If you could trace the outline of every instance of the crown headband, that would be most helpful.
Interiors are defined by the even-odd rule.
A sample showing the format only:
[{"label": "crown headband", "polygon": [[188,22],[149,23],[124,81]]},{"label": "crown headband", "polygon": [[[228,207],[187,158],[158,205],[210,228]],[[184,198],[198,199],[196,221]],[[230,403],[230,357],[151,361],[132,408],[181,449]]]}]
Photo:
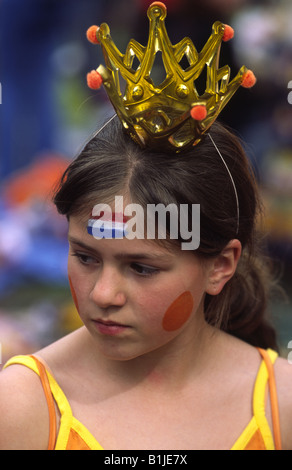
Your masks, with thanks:
[{"label": "crown headband", "polygon": [[[199,142],[204,134],[211,126],[227,103],[240,86],[251,88],[257,80],[252,72],[243,65],[234,79],[230,82],[230,69],[228,65],[218,68],[221,43],[232,38],[235,33],[231,27],[220,22],[214,23],[210,37],[199,54],[190,38],[185,38],[173,46],[165,29],[166,7],[162,2],[153,2],[147,12],[150,23],[149,37],[147,47],[143,46],[133,39],[129,43],[124,55],[119,51],[111,38],[109,25],[103,23],[100,27],[92,26],[87,32],[87,37],[93,44],[101,44],[106,66],[101,65],[86,76],[90,88],[97,89],[103,85],[124,128],[134,141],[143,147],[145,146],[178,152]],[[166,75],[162,83],[158,85],[153,82],[151,73],[158,52],[161,52]],[[206,87],[204,94],[199,95],[195,83],[206,67],[207,72]],[[184,70],[180,64],[185,55],[190,65]],[[126,83],[125,91],[121,91],[120,76]],[[140,62],[135,71],[133,66],[135,57]]]}]

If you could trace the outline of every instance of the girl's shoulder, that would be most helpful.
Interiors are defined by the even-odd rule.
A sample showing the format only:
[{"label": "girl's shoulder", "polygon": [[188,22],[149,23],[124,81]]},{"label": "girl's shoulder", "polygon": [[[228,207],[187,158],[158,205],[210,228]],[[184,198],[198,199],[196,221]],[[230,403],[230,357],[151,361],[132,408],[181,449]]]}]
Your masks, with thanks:
[{"label": "girl's shoulder", "polygon": [[275,377],[278,399],[279,406],[280,422],[282,441],[283,448],[286,449],[292,450],[292,431],[291,433],[292,425],[292,364],[285,358],[279,357],[276,361],[274,367]]},{"label": "girl's shoulder", "polygon": [[[283,449],[287,449],[292,450],[292,368],[292,363],[289,362],[288,359],[279,355],[275,361],[273,367],[278,401],[280,425],[282,444]],[[241,376],[244,373],[247,377],[250,373],[253,378],[253,383],[256,378],[258,373],[260,364],[263,359],[256,348],[236,338],[225,335],[224,340],[224,344],[230,345],[229,355],[232,364],[235,362],[239,366],[233,369],[237,382],[240,382]],[[268,416],[271,416],[270,402],[268,400],[267,412]]]},{"label": "girl's shoulder", "polygon": [[[0,376],[0,450],[41,450],[46,449],[48,442],[48,438],[49,420],[45,397],[43,391],[38,375],[26,367],[19,365],[13,365],[1,371]],[[32,442],[34,443],[32,448]]]},{"label": "girl's shoulder", "polygon": [[[14,449],[32,449],[33,442],[33,450],[46,449],[48,445],[49,435],[49,420],[48,407],[43,387],[39,375],[30,368],[22,364],[14,363],[0,371],[0,449],[6,450]],[[62,370],[67,362],[75,343],[74,337],[76,333],[61,339],[34,354],[45,364],[48,371],[51,366],[58,371],[58,369]]]}]

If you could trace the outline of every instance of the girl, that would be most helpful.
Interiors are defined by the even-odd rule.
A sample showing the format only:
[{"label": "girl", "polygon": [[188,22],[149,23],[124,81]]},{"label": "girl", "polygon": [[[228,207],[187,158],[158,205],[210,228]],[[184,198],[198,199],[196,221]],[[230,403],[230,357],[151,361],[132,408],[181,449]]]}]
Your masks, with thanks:
[{"label": "girl", "polygon": [[[277,358],[275,332],[266,319],[267,302],[271,286],[265,262],[258,254],[256,228],[259,203],[256,185],[243,150],[237,138],[216,122],[200,144],[178,155],[141,149],[124,132],[115,118],[90,141],[65,173],[54,199],[59,212],[67,216],[69,224],[69,250],[68,273],[73,297],[84,327],[38,352],[32,357],[16,357],[9,362],[0,377],[0,444],[2,449],[245,449],[292,449],[292,397],[291,392],[292,368],[285,359]],[[167,217],[167,239],[127,238],[123,207],[118,215],[123,228],[123,235],[115,238],[94,238],[88,222],[96,204],[106,204],[113,210],[116,195],[122,196],[125,204],[136,203],[145,210],[149,204],[200,205],[200,242],[197,250],[181,250],[181,230],[176,240],[170,237],[170,221]]]}]

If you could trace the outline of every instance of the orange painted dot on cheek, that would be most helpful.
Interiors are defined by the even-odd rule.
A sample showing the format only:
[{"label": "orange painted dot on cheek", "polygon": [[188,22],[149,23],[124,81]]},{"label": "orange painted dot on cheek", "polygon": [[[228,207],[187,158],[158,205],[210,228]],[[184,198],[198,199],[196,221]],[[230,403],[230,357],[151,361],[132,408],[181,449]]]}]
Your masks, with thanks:
[{"label": "orange painted dot on cheek", "polygon": [[183,326],[190,316],[192,312],[194,303],[193,298],[190,292],[186,291],[177,298],[170,306],[167,310],[163,318],[162,323],[164,330],[169,331],[173,331],[177,330]]},{"label": "orange painted dot on cheek", "polygon": [[78,312],[79,312],[79,307],[76,293],[70,277],[69,275],[68,280],[69,278],[69,283],[72,296],[74,303]]}]

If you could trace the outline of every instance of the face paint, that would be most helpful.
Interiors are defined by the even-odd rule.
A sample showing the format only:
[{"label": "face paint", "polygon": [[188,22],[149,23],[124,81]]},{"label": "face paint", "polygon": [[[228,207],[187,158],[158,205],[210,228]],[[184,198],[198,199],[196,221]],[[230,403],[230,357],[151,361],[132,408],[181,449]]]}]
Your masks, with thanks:
[{"label": "face paint", "polygon": [[162,323],[164,330],[169,331],[173,331],[177,330],[183,326],[190,316],[192,312],[194,303],[193,298],[190,292],[186,291],[177,298],[170,306],[167,310],[163,318]]},{"label": "face paint", "polygon": [[70,276],[67,278],[69,279],[69,283],[72,296],[75,306],[78,312],[79,312],[79,307],[76,293],[71,280]]},{"label": "face paint", "polygon": [[127,236],[127,222],[129,218],[125,216],[121,213],[102,212],[102,215],[89,219],[87,227],[87,232],[95,238],[98,239],[121,239]]}]

